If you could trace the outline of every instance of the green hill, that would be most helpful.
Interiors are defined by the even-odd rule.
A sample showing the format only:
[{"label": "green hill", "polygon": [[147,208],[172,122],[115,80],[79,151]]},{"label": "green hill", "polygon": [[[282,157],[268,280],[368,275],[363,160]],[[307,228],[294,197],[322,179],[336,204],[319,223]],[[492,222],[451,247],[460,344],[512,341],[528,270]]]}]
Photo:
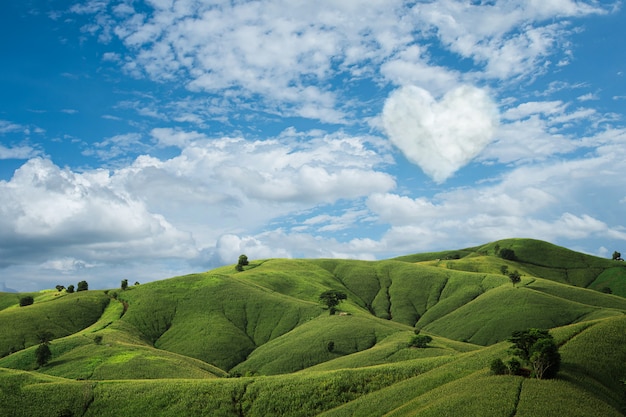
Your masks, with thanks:
[{"label": "green hill", "polygon": [[[626,361],[626,266],[621,262],[589,256],[537,240],[508,239],[473,248],[412,255],[376,262],[333,259],[292,260],[282,259],[253,260],[240,273],[232,266],[127,288],[69,294],[52,291],[31,294],[35,303],[19,308],[20,294],[0,294],[0,416],[116,416],[120,413],[136,416],[349,416],[563,416],[619,416],[625,411]],[[510,357],[506,340],[513,331],[532,327],[550,329],[560,347],[563,363],[557,379],[544,381],[516,376],[492,376],[489,367],[492,359]],[[318,301],[319,294],[330,289],[346,292],[347,299],[333,316]],[[50,332],[52,359],[39,368],[34,360],[39,333]],[[427,348],[408,347],[415,330],[433,337]],[[514,286],[502,269],[520,272],[521,282]],[[504,249],[515,254],[502,259]]]}]

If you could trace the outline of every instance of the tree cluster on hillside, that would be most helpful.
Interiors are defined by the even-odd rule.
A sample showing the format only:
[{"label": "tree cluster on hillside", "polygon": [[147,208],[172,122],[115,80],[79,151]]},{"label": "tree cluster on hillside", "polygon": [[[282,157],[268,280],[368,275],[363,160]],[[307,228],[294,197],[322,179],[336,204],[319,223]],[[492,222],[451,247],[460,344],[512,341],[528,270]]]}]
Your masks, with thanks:
[{"label": "tree cluster on hillside", "polygon": [[499,251],[499,256],[503,259],[507,260],[514,261],[517,259],[514,250],[508,248],[504,248]]},{"label": "tree cluster on hillside", "polygon": [[77,286],[72,285],[68,285],[67,289],[65,286],[61,285],[56,285],[55,287],[58,292],[60,292],[64,290],[65,289],[67,293],[73,293],[76,291],[87,291],[88,289],[88,282],[84,280],[78,282]]},{"label": "tree cluster on hillside", "polygon": [[614,251],[613,256],[612,254],[612,259],[615,260],[619,261],[623,261],[625,260],[621,257],[621,253],[617,251]]},{"label": "tree cluster on hillside", "polygon": [[558,351],[558,347],[552,336],[545,330],[532,328],[522,331],[514,331],[508,341],[512,343],[511,352],[515,356],[506,363],[498,358],[491,362],[491,371],[496,374],[524,375],[522,364],[526,364],[530,368],[530,372],[525,371],[537,379],[550,379],[555,377],[560,369],[561,357]]}]

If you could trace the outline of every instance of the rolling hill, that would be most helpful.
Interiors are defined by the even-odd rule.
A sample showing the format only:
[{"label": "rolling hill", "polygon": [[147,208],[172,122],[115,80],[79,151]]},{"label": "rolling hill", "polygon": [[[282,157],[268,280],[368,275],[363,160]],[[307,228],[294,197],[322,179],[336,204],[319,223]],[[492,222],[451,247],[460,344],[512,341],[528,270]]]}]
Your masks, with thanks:
[{"label": "rolling hill", "polygon": [[[509,239],[471,248],[413,255],[373,262],[333,259],[277,259],[253,260],[239,273],[232,265],[205,272],[119,289],[85,291],[71,294],[53,291],[31,294],[35,301],[31,306],[19,307],[20,294],[0,293],[0,416],[115,416],[123,415],[143,416],[517,416],[622,416],[626,408],[626,265],[622,262],[593,257],[537,240]],[[510,333],[532,327],[549,329],[559,345],[562,358],[561,371],[555,380],[541,380],[508,375],[492,376],[489,367],[493,359],[509,357]],[[338,290],[348,294],[336,315],[330,315],[317,299],[326,290]],[[38,343],[37,334],[50,332],[52,358],[45,366],[37,367],[34,353]],[[427,348],[411,348],[407,343],[417,330],[433,339]],[[502,268],[520,273],[521,282],[514,286]],[[515,252],[513,260],[500,257],[504,248]]]}]

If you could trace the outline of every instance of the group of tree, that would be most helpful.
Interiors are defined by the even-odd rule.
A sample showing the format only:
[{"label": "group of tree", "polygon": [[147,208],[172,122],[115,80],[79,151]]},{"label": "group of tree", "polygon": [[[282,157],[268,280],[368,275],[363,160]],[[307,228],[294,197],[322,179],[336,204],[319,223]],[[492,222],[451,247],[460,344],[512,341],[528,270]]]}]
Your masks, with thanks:
[{"label": "group of tree", "polygon": [[244,270],[244,268],[243,267],[248,265],[249,264],[248,257],[244,254],[243,254],[239,256],[238,263],[235,268],[236,270],[240,272]]},{"label": "group of tree", "polygon": [[68,285],[68,287],[67,288],[62,285],[56,285],[55,287],[58,292],[60,292],[64,290],[68,293],[73,293],[76,291],[87,291],[88,289],[88,285],[87,281],[83,280],[79,282],[78,282],[77,286],[72,285]]},{"label": "group of tree", "polygon": [[621,253],[617,251],[614,251],[613,256],[612,254],[612,259],[615,260],[619,261],[623,261],[625,260],[621,257]]},{"label": "group of tree", "polygon": [[[505,363],[499,358],[491,362],[491,369],[494,374],[529,375],[539,379],[550,379],[555,377],[560,369],[561,357],[558,351],[558,347],[552,336],[545,330],[532,328],[522,331],[514,331],[508,341],[514,344],[509,349],[514,356]],[[529,369],[521,367],[525,364]]]}]

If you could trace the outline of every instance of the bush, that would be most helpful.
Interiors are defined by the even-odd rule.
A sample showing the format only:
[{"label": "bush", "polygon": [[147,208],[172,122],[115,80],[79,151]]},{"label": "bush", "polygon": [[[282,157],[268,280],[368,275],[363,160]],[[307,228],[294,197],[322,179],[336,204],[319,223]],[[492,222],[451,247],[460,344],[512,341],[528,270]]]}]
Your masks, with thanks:
[{"label": "bush", "polygon": [[520,374],[521,367],[521,363],[515,358],[511,358],[506,364],[508,370],[511,375],[516,375]]},{"label": "bush", "polygon": [[411,338],[411,339],[409,343],[409,347],[424,348],[429,347],[426,345],[432,341],[432,337],[425,335],[416,335]]},{"label": "bush", "polygon": [[83,281],[85,280],[81,281],[80,281],[77,286],[77,291],[87,291],[88,289],[88,285],[87,281]]},{"label": "bush", "polygon": [[495,375],[504,375],[508,372],[508,368],[500,358],[497,358],[492,361],[490,365],[491,372]]},{"label": "bush", "polygon": [[335,345],[334,341],[329,341],[327,345],[327,348],[328,352],[333,352],[335,347]]},{"label": "bush", "polygon": [[44,366],[50,359],[52,355],[50,350],[47,344],[43,343],[38,346],[38,347],[35,352],[37,366]]},{"label": "bush", "polygon": [[514,250],[507,248],[500,250],[499,255],[502,259],[513,261],[516,260],[516,256]]},{"label": "bush", "polygon": [[74,293],[75,289],[74,285],[69,285],[67,288],[67,293]]},{"label": "bush", "polygon": [[34,298],[31,296],[27,296],[20,298],[19,303],[20,307],[31,305],[34,303]]}]

